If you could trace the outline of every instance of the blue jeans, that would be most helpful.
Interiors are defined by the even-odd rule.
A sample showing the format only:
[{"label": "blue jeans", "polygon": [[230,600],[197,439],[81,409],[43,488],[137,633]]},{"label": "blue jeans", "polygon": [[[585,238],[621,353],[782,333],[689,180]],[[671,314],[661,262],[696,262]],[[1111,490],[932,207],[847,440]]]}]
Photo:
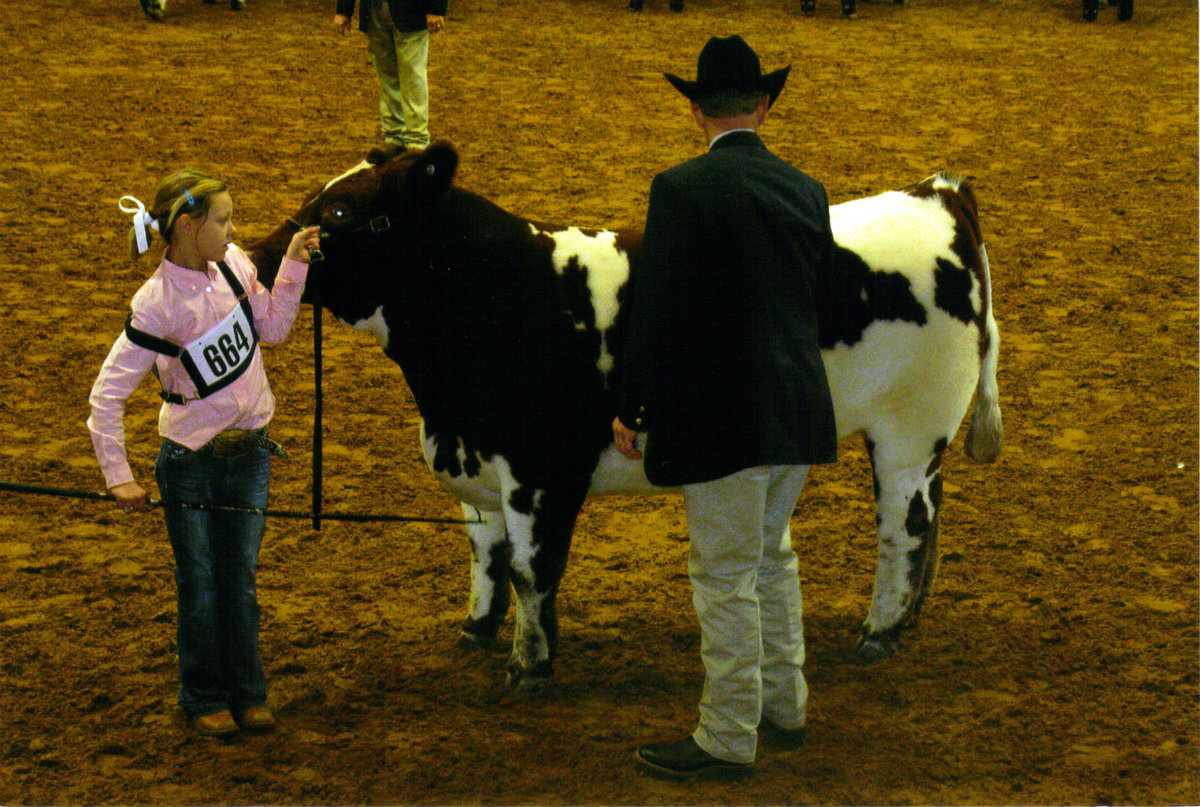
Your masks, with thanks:
[{"label": "blue jeans", "polygon": [[[265,515],[217,512],[167,505],[164,510],[167,531],[174,552],[177,589],[177,640],[180,676],[179,704],[191,719],[230,708],[235,711],[266,704],[266,682],[258,651],[259,609],[254,578],[265,525]],[[239,457],[217,457],[210,445],[194,451],[165,438],[155,465],[157,482],[163,501],[262,509],[267,507],[271,461],[271,451],[256,445]]]}]

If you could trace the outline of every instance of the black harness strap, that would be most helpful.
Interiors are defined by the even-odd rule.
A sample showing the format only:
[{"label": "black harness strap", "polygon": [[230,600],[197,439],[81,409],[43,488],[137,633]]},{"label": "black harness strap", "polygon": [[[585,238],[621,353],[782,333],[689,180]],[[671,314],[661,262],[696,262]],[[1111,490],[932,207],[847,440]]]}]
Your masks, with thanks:
[{"label": "black harness strap", "polygon": [[252,327],[253,327],[253,310],[244,288],[239,281],[236,276],[224,261],[218,262],[218,267],[242,307],[244,312]]},{"label": "black harness strap", "polygon": [[[125,336],[132,342],[140,347],[174,358],[179,359],[183,352],[183,348],[173,343],[132,327],[132,312],[127,317],[124,328]],[[187,400],[180,394],[167,391],[163,384],[157,364],[153,364],[151,369],[161,388],[158,394],[165,402],[180,405],[186,404]]]}]

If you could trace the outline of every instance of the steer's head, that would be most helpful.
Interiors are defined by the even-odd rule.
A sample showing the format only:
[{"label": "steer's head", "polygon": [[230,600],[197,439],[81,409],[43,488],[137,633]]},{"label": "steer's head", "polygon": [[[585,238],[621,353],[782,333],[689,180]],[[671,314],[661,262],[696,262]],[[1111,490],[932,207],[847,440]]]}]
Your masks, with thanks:
[{"label": "steer's head", "polygon": [[450,143],[438,142],[423,151],[407,151],[391,157],[375,150],[364,162],[322,186],[311,195],[296,214],[250,250],[261,281],[271,286],[290,240],[297,230],[314,225],[321,227],[321,250],[324,260],[314,262],[303,299],[311,303],[313,290],[319,287],[322,305],[344,322],[363,328],[385,303],[404,296],[404,285],[419,282],[418,277],[429,266],[435,206],[451,185],[457,164],[457,155]]}]

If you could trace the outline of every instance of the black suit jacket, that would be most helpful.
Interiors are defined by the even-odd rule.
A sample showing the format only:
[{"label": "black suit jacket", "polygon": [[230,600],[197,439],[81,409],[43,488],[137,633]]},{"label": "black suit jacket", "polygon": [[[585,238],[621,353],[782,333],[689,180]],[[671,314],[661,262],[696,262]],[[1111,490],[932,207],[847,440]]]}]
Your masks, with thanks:
[{"label": "black suit jacket", "polygon": [[[410,32],[423,30],[427,27],[426,14],[446,16],[448,0],[386,0],[394,24],[399,31]],[[371,8],[376,4],[385,0],[362,0],[359,18],[359,28],[364,32],[369,29]],[[353,17],[356,0],[336,0],[336,13],[348,17]]]},{"label": "black suit jacket", "polygon": [[814,291],[819,273],[831,272],[834,253],[827,198],[822,185],[769,152],[757,135],[749,131],[726,134],[707,153],[659,174],[652,183],[642,251],[630,277],[631,305],[618,415],[626,426],[648,433],[644,467],[651,482],[663,486],[709,481],[757,465],[814,464],[835,461],[837,436],[832,402],[819,349]]}]

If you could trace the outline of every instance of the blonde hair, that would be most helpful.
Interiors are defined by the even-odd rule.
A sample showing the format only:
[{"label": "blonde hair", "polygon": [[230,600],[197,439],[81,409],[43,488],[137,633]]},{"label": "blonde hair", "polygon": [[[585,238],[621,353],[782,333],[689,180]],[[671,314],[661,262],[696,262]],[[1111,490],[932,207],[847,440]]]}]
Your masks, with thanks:
[{"label": "blonde hair", "polygon": [[[198,219],[206,218],[209,210],[212,196],[227,191],[227,184],[197,169],[183,168],[172,173],[159,184],[153,203],[147,212],[157,223],[157,229],[165,241],[170,242],[179,216],[185,214]],[[131,255],[134,259],[140,254],[137,245],[137,229],[140,225],[135,221],[129,235]]]}]

